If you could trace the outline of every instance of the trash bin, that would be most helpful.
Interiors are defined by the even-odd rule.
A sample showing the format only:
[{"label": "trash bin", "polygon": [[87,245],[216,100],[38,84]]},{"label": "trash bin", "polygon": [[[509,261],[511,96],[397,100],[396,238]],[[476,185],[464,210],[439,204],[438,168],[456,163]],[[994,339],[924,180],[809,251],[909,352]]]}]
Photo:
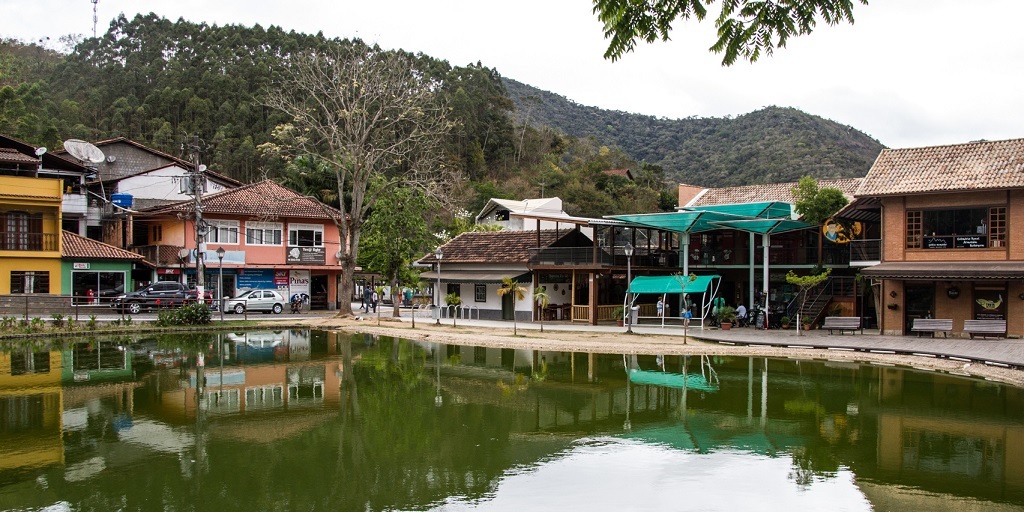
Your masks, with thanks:
[{"label": "trash bin", "polygon": [[638,321],[639,312],[640,308],[639,306],[632,306],[630,309],[630,323],[635,325]]}]

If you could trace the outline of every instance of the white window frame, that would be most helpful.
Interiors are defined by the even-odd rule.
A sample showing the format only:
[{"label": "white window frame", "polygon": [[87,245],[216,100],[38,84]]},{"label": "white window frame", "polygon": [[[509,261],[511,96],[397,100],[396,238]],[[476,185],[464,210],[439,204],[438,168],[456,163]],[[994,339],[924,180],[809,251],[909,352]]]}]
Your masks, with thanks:
[{"label": "white window frame", "polygon": [[237,220],[206,220],[209,227],[206,237],[206,242],[211,243],[230,244],[237,245],[239,242],[238,238],[240,222]]},{"label": "white window frame", "polygon": [[314,242],[312,246],[317,247],[324,247],[324,224],[307,224],[297,223],[288,225],[288,246],[299,246],[298,241],[298,231],[314,231]]},{"label": "white window frame", "polygon": [[[284,241],[283,235],[284,231],[283,223],[261,222],[246,222],[245,227],[245,241],[246,245],[259,246],[281,246]],[[267,242],[268,237],[268,233],[272,235],[275,231],[279,240],[277,243]],[[253,237],[250,236],[250,231],[257,231],[261,233],[260,240],[256,241]],[[271,241],[273,238],[271,235]]]}]

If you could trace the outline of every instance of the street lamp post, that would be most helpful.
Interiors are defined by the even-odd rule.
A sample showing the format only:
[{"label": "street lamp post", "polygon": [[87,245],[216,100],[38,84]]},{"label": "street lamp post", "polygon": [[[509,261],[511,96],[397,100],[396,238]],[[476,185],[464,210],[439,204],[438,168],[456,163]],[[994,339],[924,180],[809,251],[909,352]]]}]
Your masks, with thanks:
[{"label": "street lamp post", "polygon": [[436,314],[436,325],[440,325],[440,304],[441,282],[441,261],[443,257],[443,251],[439,246],[434,253],[437,261],[437,285],[435,293],[435,298],[436,306],[435,310]]},{"label": "street lamp post", "polygon": [[218,296],[219,305],[221,321],[223,322],[224,318],[223,280],[223,259],[226,251],[223,247],[219,247],[216,251],[219,261],[219,273]]},{"label": "street lamp post", "polygon": [[[629,296],[629,288],[631,280],[631,258],[635,248],[627,241],[624,247],[624,251],[627,257],[627,299]],[[625,313],[627,316],[626,320],[627,328],[627,334],[633,334],[632,327],[632,302],[628,300],[626,301],[629,308]]]}]

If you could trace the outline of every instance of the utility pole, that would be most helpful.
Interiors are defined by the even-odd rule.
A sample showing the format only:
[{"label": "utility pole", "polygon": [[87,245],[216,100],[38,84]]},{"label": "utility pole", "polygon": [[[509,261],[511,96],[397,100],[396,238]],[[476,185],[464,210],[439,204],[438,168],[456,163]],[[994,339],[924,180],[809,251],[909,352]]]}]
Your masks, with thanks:
[{"label": "utility pole", "polygon": [[205,165],[200,165],[199,160],[202,142],[198,135],[194,135],[192,141],[187,147],[191,151],[193,159],[193,166],[190,179],[190,187],[194,197],[194,220],[196,244],[195,254],[196,260],[196,288],[198,301],[204,301],[205,269],[204,261],[205,251],[205,238],[207,226],[202,217],[202,193],[205,183]]}]

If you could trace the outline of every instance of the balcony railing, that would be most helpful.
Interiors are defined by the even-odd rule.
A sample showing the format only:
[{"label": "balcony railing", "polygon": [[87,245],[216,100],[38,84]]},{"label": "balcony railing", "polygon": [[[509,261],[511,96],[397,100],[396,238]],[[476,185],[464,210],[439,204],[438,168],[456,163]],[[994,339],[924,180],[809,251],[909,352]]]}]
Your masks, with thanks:
[{"label": "balcony railing", "polygon": [[184,247],[172,245],[146,245],[144,246],[136,246],[132,247],[132,251],[143,256],[148,261],[154,263],[159,266],[173,266],[180,265],[181,261],[179,257],[179,251]]},{"label": "balcony railing", "polygon": [[[529,265],[586,265],[595,263],[593,247],[551,247],[547,248],[529,248],[530,258]],[[598,249],[596,265],[611,265],[614,257],[602,249]],[[625,266],[625,259],[621,262]]]},{"label": "balcony railing", "polygon": [[11,251],[59,251],[59,235],[55,234],[43,233],[8,232],[4,231],[0,233],[0,249]]},{"label": "balcony railing", "polygon": [[881,261],[881,239],[867,239],[865,240],[851,240],[849,244],[849,249],[850,253],[849,260],[852,262],[874,262]]}]

